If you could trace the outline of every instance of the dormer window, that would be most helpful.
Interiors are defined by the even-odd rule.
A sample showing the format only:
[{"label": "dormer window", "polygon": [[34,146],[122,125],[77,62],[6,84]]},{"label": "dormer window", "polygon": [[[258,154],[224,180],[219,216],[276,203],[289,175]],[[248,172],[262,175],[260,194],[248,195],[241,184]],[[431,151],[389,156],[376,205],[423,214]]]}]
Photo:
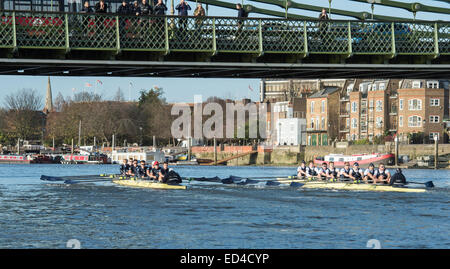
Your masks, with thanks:
[{"label": "dormer window", "polygon": [[413,81],[412,84],[412,88],[421,88],[421,83],[422,85],[421,81]]},{"label": "dormer window", "polygon": [[427,81],[427,88],[432,88],[436,89],[439,88],[439,82],[437,81]]},{"label": "dormer window", "polygon": [[385,84],[384,83],[380,83],[379,86],[379,90],[385,90]]}]

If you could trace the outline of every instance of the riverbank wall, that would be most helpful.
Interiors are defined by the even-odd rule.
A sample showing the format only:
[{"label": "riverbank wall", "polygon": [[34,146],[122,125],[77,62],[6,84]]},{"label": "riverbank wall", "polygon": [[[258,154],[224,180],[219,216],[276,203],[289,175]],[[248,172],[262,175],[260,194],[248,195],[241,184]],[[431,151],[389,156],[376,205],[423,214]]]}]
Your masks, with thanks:
[{"label": "riverbank wall", "polygon": [[[348,145],[312,146],[288,146],[266,147],[260,146],[256,147],[252,146],[217,146],[217,159],[218,161],[246,153],[250,154],[227,161],[227,165],[233,166],[248,165],[297,165],[303,160],[307,161],[329,154],[344,154],[346,155],[368,153],[395,153],[394,143],[387,143],[384,145]],[[405,145],[401,144],[399,147],[399,156],[408,156],[408,160],[413,160],[427,156],[431,156],[435,154],[435,148],[434,144],[413,144]],[[192,147],[192,152],[197,158],[214,160],[214,147],[203,146],[199,147]],[[450,154],[450,144],[438,144],[438,155],[443,156]]]}]

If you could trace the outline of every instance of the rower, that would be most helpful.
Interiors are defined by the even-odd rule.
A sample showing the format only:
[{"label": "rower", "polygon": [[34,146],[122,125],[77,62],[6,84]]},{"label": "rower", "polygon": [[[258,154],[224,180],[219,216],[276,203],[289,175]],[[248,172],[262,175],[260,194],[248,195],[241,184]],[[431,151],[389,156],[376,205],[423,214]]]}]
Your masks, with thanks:
[{"label": "rower", "polygon": [[137,177],[142,178],[144,178],[148,175],[146,174],[147,168],[145,164],[145,162],[146,161],[142,160],[141,159],[140,166],[137,167],[137,172],[136,170]]},{"label": "rower", "polygon": [[163,166],[159,171],[159,181],[165,183],[167,182],[168,178],[169,170],[168,166],[168,162],[164,162],[163,165]]},{"label": "rower", "polygon": [[339,172],[337,168],[335,166],[333,161],[332,161],[330,162],[329,163],[330,167],[327,169],[329,170],[327,174],[327,179],[328,177],[331,181],[335,181],[337,178]]},{"label": "rower", "polygon": [[318,170],[314,165],[313,161],[309,161],[308,166],[306,169],[306,177],[310,180],[314,177],[318,176]]},{"label": "rower", "polygon": [[129,168],[128,173],[128,175],[133,177],[137,176],[138,165],[138,161],[137,160],[133,160],[133,165]]},{"label": "rower", "polygon": [[370,163],[368,169],[367,168],[364,172],[364,176],[363,179],[367,184],[369,181],[374,182],[376,181],[376,179],[375,175],[376,171],[373,163]]},{"label": "rower", "polygon": [[120,166],[120,174],[123,176],[125,176],[127,173],[129,169],[129,166],[127,158],[126,160],[125,158]]},{"label": "rower", "polygon": [[407,184],[406,179],[402,172],[400,168],[398,168],[397,167],[396,172],[391,178],[389,182],[389,185],[400,185],[402,186]]},{"label": "rower", "polygon": [[151,168],[150,179],[156,180],[159,180],[160,172],[161,168],[159,167],[159,163],[158,161],[154,161],[153,166],[152,170]]},{"label": "rower", "polygon": [[344,169],[343,167],[340,171],[340,177],[341,181],[347,181],[351,179],[351,170],[349,161],[344,163]]},{"label": "rower", "polygon": [[318,168],[318,174],[320,179],[322,180],[326,180],[329,175],[330,171],[327,166],[327,164],[328,163],[324,162],[323,161],[322,166],[319,170]]},{"label": "rower", "polygon": [[391,176],[390,172],[386,169],[385,170],[385,166],[382,162],[381,164],[380,162],[379,167],[375,175],[375,182],[373,183],[389,183],[391,178]]},{"label": "rower", "polygon": [[297,174],[298,172],[297,176],[299,179],[305,177],[306,177],[306,163],[304,160],[300,163],[302,164],[297,168]]},{"label": "rower", "polygon": [[353,168],[352,168],[350,177],[354,180],[354,183],[359,183],[359,182],[362,178],[363,177],[363,173],[362,169],[359,168],[359,166],[358,162],[356,162],[353,164]]}]

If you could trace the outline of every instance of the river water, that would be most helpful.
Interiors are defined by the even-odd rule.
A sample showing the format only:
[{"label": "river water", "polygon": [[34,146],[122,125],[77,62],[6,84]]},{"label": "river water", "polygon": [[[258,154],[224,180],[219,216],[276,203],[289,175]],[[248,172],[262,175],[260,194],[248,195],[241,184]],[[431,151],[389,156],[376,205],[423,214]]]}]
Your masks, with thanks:
[{"label": "river water", "polygon": [[[42,174],[55,176],[112,173],[118,173],[118,165],[12,165],[2,164],[0,176],[0,248],[67,248],[68,239],[77,239],[81,248],[298,248],[367,248],[367,242],[371,239],[378,240],[382,248],[450,248],[450,220],[449,216],[450,196],[450,170],[404,170],[407,180],[423,182],[432,180],[436,186],[435,190],[424,193],[401,193],[321,190],[304,190],[288,187],[232,187],[221,185],[193,185],[186,190],[160,190],[129,188],[106,182],[87,183],[70,185],[45,182],[39,179]],[[174,168],[183,176],[272,176],[295,174],[295,167],[211,167],[187,166]]]}]

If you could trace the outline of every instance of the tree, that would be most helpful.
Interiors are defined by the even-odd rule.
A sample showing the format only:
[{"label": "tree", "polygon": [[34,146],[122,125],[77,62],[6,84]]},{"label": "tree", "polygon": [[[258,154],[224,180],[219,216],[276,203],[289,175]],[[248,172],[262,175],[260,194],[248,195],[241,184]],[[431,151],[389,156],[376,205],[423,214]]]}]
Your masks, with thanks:
[{"label": "tree", "polygon": [[170,138],[171,134],[170,132],[172,119],[170,113],[170,106],[167,105],[164,97],[163,99],[163,89],[155,87],[147,91],[141,89],[140,96],[138,102],[138,107],[141,113],[138,118],[139,127],[143,128],[143,135],[142,139],[145,141],[150,141],[152,136],[163,138]]},{"label": "tree", "polygon": [[13,94],[7,95],[5,99],[6,117],[6,131],[13,134],[17,137],[24,139],[30,139],[41,134],[44,121],[44,117],[40,110],[42,107],[42,96],[38,95],[35,90],[23,89]]},{"label": "tree", "polygon": [[54,108],[56,112],[60,112],[62,109],[64,105],[65,103],[66,105],[66,101],[61,93],[62,92],[58,92],[58,96],[57,94],[54,104]]},{"label": "tree", "polygon": [[77,93],[74,95],[73,102],[99,102],[102,100],[102,96],[98,94],[92,92],[88,92],[84,91],[83,92]]},{"label": "tree", "polygon": [[113,98],[113,101],[120,102],[124,102],[125,100],[123,92],[120,88],[121,87],[119,87],[115,94]]}]

